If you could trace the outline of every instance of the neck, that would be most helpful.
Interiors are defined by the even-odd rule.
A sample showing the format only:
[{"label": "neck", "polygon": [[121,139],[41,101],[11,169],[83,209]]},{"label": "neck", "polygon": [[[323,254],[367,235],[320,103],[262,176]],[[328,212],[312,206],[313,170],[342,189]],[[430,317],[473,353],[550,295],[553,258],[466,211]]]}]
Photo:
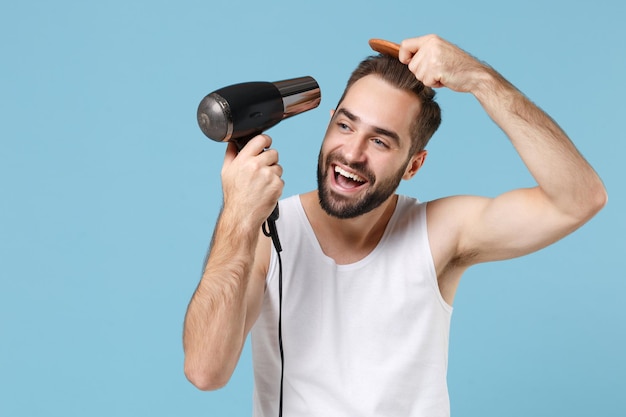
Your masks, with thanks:
[{"label": "neck", "polygon": [[365,214],[349,219],[340,219],[329,215],[320,207],[317,191],[313,191],[300,196],[303,207],[320,245],[325,254],[333,259],[339,264],[353,263],[367,256],[378,244],[395,209],[398,195],[393,195],[377,208]]}]

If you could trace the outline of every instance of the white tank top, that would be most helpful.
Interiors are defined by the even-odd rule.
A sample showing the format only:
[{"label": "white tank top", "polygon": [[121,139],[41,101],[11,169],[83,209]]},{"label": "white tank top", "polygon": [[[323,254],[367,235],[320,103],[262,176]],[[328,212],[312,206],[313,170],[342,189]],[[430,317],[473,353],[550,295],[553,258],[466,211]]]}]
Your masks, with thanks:
[{"label": "white tank top", "polygon": [[[283,282],[283,341],[285,361],[283,413],[284,417],[375,417],[430,417],[449,416],[449,401],[446,380],[450,321],[452,309],[440,296],[426,228],[426,204],[404,196],[399,196],[397,206],[377,247],[365,258],[353,264],[338,265],[323,253],[298,197],[294,196],[280,202],[280,217],[276,225],[282,246]],[[252,346],[255,380],[253,407],[255,417],[277,417],[281,366],[277,332],[278,316],[278,259],[273,249],[262,311],[252,330]]]}]

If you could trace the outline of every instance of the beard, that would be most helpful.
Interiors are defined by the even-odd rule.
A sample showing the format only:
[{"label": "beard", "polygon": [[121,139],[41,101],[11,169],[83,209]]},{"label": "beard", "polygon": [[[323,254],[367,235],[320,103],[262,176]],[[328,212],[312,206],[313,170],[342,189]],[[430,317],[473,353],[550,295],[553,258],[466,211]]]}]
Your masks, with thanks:
[{"label": "beard", "polygon": [[[317,169],[318,196],[321,207],[328,215],[341,219],[354,218],[371,211],[378,207],[394,194],[404,174],[408,161],[393,175],[378,182],[375,175],[365,163],[348,163],[336,152],[332,152],[328,155],[325,163],[323,162],[322,153],[320,150]],[[337,193],[330,189],[328,178],[331,166],[335,161],[347,166],[356,171],[359,175],[367,180],[368,189],[358,197],[348,197]]]}]

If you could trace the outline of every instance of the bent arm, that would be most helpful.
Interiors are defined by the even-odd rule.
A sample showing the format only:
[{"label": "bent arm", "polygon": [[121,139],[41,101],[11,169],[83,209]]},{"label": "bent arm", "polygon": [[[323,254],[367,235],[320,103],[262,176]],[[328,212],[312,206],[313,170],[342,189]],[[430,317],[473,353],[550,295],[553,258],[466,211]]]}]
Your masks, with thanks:
[{"label": "bent arm", "polygon": [[282,169],[278,164],[278,156],[275,150],[263,151],[272,143],[269,137],[262,135],[254,138],[237,154],[235,145],[230,144],[227,150],[222,171],[222,184],[224,195],[224,205],[216,226],[210,251],[201,280],[189,304],[184,324],[183,343],[185,358],[184,370],[187,378],[200,389],[207,390],[220,388],[226,384],[235,368],[248,333],[259,314],[265,287],[265,278],[269,263],[271,244],[270,240],[262,234],[261,226],[275,206],[282,190]]},{"label": "bent arm", "polygon": [[468,92],[474,95],[491,118],[506,134],[537,183],[535,188],[513,190],[493,199],[474,197],[453,197],[434,202],[429,209],[429,226],[440,227],[446,235],[437,246],[442,249],[442,269],[450,262],[462,269],[471,264],[520,256],[541,248],[561,238],[581,226],[603,207],[607,200],[606,190],[597,174],[578,151],[563,130],[547,115],[493,69],[454,45],[434,35],[405,40],[402,44],[399,59],[426,85],[432,87],[447,87],[458,92]]},{"label": "bent arm", "polygon": [[470,205],[473,209],[469,214],[460,243],[461,251],[474,249],[480,256],[474,258],[475,262],[509,258],[526,254],[550,244],[575,230],[591,218],[605,205],[607,198],[606,191],[598,175],[578,151],[563,130],[547,115],[493,69],[486,67],[476,88],[472,92],[492,119],[506,134],[537,183],[535,188],[514,190],[493,199],[474,199]]}]

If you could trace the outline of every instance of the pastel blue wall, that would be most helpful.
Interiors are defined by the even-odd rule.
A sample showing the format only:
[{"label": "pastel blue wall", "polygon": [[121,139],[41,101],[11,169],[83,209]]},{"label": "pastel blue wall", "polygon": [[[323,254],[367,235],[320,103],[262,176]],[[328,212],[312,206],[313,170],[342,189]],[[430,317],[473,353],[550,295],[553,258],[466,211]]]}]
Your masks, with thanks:
[{"label": "pastel blue wall", "polygon": [[[366,40],[377,37],[395,40],[436,32],[494,66],[557,120],[604,179],[611,197],[608,206],[584,228],[545,250],[521,259],[475,267],[466,274],[457,295],[451,338],[449,381],[454,416],[619,416],[625,409],[625,277],[626,192],[624,183],[626,38],[624,3],[619,0],[586,2],[537,0],[519,1],[314,1],[122,1],[2,1],[0,19],[0,415],[9,417],[54,416],[250,416],[252,379],[247,348],[231,384],[218,392],[202,393],[186,381],[182,371],[181,325],[188,301],[196,285],[221,201],[219,174],[225,147],[203,138],[194,116],[201,97],[213,90],[237,82],[315,76],[324,94],[321,107],[271,129],[285,172],[285,196],[315,188],[315,161],[329,113],[339,98],[348,75],[358,61],[370,53]],[[430,145],[426,167],[400,190],[424,200],[452,194],[495,195],[511,188],[534,184],[505,138],[472,97],[441,90],[438,99],[444,110],[444,124]]]}]

